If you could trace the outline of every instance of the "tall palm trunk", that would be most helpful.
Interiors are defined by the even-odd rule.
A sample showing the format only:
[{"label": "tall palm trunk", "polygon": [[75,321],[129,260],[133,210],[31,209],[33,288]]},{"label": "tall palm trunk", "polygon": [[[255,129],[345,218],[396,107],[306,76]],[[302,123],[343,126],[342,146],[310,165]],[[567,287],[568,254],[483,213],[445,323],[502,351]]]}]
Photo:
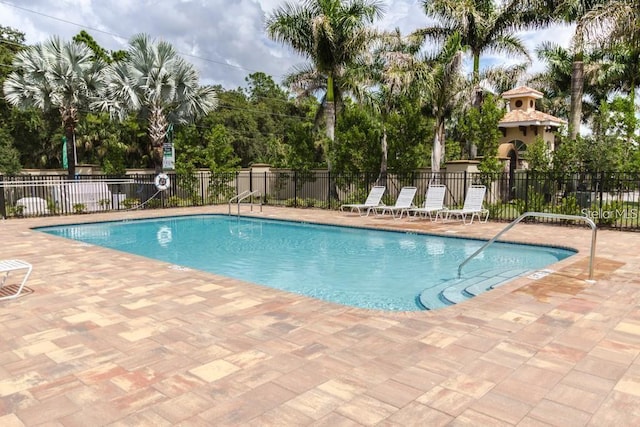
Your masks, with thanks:
[{"label": "tall palm trunk", "polygon": [[333,166],[330,155],[333,150],[333,147],[335,143],[336,109],[334,93],[334,80],[332,75],[329,74],[327,84],[327,92],[325,106],[325,117],[326,135],[331,146],[326,152],[327,167],[329,174],[329,187],[328,192],[329,200],[337,200],[338,198],[337,186],[333,174]]},{"label": "tall palm trunk", "polygon": [[445,128],[444,117],[438,116],[440,117],[436,117],[436,122],[434,136],[434,140],[433,147],[431,155],[431,168],[433,179],[437,179],[437,176],[440,171],[440,165],[445,154]]},{"label": "tall palm trunk", "polygon": [[583,26],[582,22],[578,22],[576,29],[574,42],[575,48],[575,52],[573,60],[571,76],[570,103],[569,132],[569,139],[574,141],[580,132],[582,113],[582,101],[584,86],[584,43]]},{"label": "tall palm trunk", "polygon": [[575,140],[580,133],[582,111],[582,102],[584,83],[584,64],[582,60],[574,60],[572,65],[571,82],[571,96],[570,107],[569,130],[569,140]]},{"label": "tall palm trunk", "polygon": [[[480,62],[480,52],[473,53],[473,95],[472,106],[477,109],[481,108],[483,99],[482,94],[482,90],[480,86],[479,68]],[[477,156],[477,145],[473,142],[469,142],[467,147],[469,159],[475,159]]]},{"label": "tall palm trunk", "polygon": [[68,167],[68,179],[71,180],[75,179],[76,164],[75,151],[75,127],[78,121],[77,114],[77,109],[73,107],[60,107],[60,112],[67,142],[66,147]]},{"label": "tall palm trunk", "polygon": [[150,113],[148,130],[152,146],[152,156],[156,175],[157,174],[163,171],[163,145],[168,123],[161,107],[156,106],[152,108]]},{"label": "tall palm trunk", "polygon": [[388,151],[387,134],[386,125],[383,124],[382,134],[381,141],[381,147],[382,155],[379,174],[376,181],[376,185],[382,186],[386,185],[387,178],[388,158]]}]

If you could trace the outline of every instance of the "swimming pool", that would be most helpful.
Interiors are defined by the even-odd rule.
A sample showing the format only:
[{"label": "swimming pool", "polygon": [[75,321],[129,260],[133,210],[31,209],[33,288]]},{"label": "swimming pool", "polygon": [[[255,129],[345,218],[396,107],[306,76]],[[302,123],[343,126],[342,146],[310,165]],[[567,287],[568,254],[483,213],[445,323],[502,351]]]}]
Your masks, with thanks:
[{"label": "swimming pool", "polygon": [[[485,241],[402,232],[376,230],[221,215],[190,216],[45,227],[38,230],[55,235],[163,261],[176,265],[193,268],[346,305],[372,309],[397,310],[422,310],[431,297],[421,296],[425,289],[441,299],[446,283],[457,278],[457,265],[482,245]],[[496,267],[502,271],[527,271],[541,268],[576,253],[570,250],[551,247],[495,243],[465,266],[465,277],[482,272],[488,276]]]}]

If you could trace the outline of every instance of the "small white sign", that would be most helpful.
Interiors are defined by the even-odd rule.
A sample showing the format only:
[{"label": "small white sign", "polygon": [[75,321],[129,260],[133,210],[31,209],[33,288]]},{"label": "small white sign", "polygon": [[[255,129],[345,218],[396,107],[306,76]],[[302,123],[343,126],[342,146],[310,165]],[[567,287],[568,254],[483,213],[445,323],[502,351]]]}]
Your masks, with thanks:
[{"label": "small white sign", "polygon": [[526,277],[530,278],[528,279],[536,280],[540,279],[554,272],[553,270],[545,269],[534,272]]}]

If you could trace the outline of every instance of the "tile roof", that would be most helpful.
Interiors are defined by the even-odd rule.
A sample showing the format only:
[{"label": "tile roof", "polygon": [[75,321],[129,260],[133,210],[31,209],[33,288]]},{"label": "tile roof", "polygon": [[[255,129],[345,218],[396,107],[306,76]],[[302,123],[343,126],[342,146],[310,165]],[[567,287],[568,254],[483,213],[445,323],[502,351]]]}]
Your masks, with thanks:
[{"label": "tile roof", "polygon": [[507,112],[500,121],[498,125],[515,124],[529,124],[552,125],[559,126],[566,123],[566,121],[546,113],[535,110],[528,111],[518,109]]},{"label": "tile roof", "polygon": [[532,88],[525,86],[522,86],[503,92],[501,96],[506,99],[523,96],[529,95],[535,98],[543,98],[543,93]]}]

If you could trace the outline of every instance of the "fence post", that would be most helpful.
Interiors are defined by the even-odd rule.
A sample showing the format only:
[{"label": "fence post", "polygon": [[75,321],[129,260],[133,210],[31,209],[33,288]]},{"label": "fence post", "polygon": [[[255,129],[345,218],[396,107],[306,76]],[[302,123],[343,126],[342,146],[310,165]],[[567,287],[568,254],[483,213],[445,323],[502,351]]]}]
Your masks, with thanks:
[{"label": "fence post", "polygon": [[465,169],[463,173],[463,180],[464,178],[463,185],[463,196],[462,200],[465,200],[466,198],[467,191],[468,185],[468,171]]},{"label": "fence post", "polygon": [[528,197],[529,183],[529,170],[526,170],[525,177],[525,201],[524,212],[528,212],[529,211],[528,207],[529,201]]},{"label": "fence post", "polygon": [[7,216],[6,212],[5,197],[5,191],[3,183],[4,179],[3,175],[0,175],[0,215],[3,219]]},{"label": "fence post", "polygon": [[207,203],[205,195],[204,182],[203,173],[202,171],[198,171],[198,179],[200,186],[200,193],[199,191],[200,197],[200,202],[199,204],[204,206],[208,204]]},{"label": "fence post", "polygon": [[294,170],[294,207],[297,207],[297,188],[298,190],[297,183],[297,172],[298,171]]},{"label": "fence post", "polygon": [[603,189],[605,180],[604,171],[601,171],[600,174],[599,196],[599,212],[602,212],[603,206]]},{"label": "fence post", "polygon": [[266,204],[267,204],[267,181],[268,183],[267,176],[267,171],[265,171],[264,174],[264,186],[263,203]]},{"label": "fence post", "polygon": [[332,172],[328,171],[327,176],[328,180],[327,181],[328,193],[327,191],[328,205],[330,211],[332,207],[331,204],[332,200],[331,195],[332,188],[330,187],[332,186],[331,181],[331,173]]}]

